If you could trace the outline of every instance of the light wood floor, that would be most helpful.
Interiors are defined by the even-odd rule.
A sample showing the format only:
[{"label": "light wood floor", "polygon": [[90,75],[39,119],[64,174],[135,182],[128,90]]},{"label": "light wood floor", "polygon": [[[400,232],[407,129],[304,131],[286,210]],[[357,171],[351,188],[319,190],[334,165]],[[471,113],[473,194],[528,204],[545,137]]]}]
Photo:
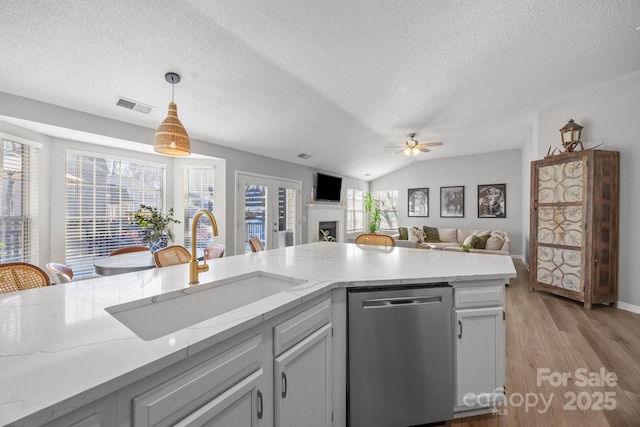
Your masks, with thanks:
[{"label": "light wood floor", "polygon": [[[502,408],[503,414],[472,417],[447,422],[447,426],[464,427],[592,426],[601,427],[640,426],[640,315],[607,306],[597,305],[591,310],[584,309],[581,303],[541,292],[528,292],[528,272],[523,263],[516,259],[517,279],[512,279],[506,290],[506,392],[508,403]],[[576,370],[583,368],[588,373],[600,373],[601,368],[617,376],[617,386],[583,386],[576,384]],[[565,386],[554,386],[545,380],[538,387],[537,376],[539,368],[548,368],[550,373],[572,373]],[[593,410],[591,405],[606,404],[615,404],[614,410]],[[541,401],[534,405],[533,395],[552,401],[547,410]],[[520,404],[520,396],[531,399],[532,406],[527,411],[526,404]],[[604,401],[605,392],[615,394]]]}]

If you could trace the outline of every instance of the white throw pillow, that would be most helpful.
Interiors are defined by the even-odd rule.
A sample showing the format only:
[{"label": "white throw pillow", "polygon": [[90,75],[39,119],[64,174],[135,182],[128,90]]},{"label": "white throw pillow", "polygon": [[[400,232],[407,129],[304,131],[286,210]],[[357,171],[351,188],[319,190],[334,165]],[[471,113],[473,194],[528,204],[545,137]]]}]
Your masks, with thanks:
[{"label": "white throw pillow", "polygon": [[477,236],[475,234],[471,234],[465,238],[462,244],[466,246],[470,246],[474,245],[477,240]]},{"label": "white throw pillow", "polygon": [[473,234],[471,229],[457,229],[457,242],[460,243],[464,243],[469,236]]},{"label": "white throw pillow", "polygon": [[481,230],[477,230],[472,233],[479,237],[488,236],[492,233],[491,232],[490,230],[485,230],[479,231]]},{"label": "white throw pillow", "polygon": [[493,235],[487,240],[485,248],[487,250],[501,250],[503,246],[504,242],[504,238],[502,236],[498,235]]},{"label": "white throw pillow", "polygon": [[444,242],[456,242],[457,238],[457,229],[455,228],[449,228],[445,229],[441,228],[438,228],[439,241]]},{"label": "white throw pillow", "polygon": [[506,236],[506,233],[502,231],[498,230],[495,230],[491,232],[491,236],[495,236],[495,235],[499,236],[503,238]]},{"label": "white throw pillow", "polygon": [[416,231],[419,229],[416,227],[409,227],[408,230],[408,241],[412,241],[415,242],[418,240],[416,236]]}]

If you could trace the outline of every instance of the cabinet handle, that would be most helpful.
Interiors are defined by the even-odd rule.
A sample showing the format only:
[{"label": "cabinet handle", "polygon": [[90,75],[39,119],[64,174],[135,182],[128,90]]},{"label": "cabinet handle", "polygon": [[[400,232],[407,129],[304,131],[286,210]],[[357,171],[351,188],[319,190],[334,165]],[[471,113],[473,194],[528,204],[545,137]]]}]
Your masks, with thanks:
[{"label": "cabinet handle", "polygon": [[263,415],[263,399],[262,394],[260,390],[257,391],[258,405],[258,411],[257,415],[258,419],[262,419]]},{"label": "cabinet handle", "polygon": [[460,320],[458,320],[459,330],[458,338],[461,339],[462,337],[462,324]]},{"label": "cabinet handle", "polygon": [[281,394],[282,398],[286,398],[287,392],[287,380],[286,373],[284,372],[282,372],[282,392]]}]

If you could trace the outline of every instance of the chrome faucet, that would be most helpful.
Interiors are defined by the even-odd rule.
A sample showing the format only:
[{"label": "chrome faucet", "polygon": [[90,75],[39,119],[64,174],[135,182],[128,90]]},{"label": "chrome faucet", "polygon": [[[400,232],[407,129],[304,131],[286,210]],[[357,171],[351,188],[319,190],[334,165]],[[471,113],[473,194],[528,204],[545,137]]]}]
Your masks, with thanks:
[{"label": "chrome faucet", "polygon": [[197,223],[202,215],[206,215],[209,219],[211,223],[213,236],[218,236],[218,230],[215,218],[209,210],[205,209],[200,209],[195,215],[192,222],[191,231],[191,250],[190,273],[190,285],[195,285],[199,283],[199,273],[208,271],[209,267],[206,261],[206,252],[205,254],[203,264],[199,265],[196,252],[197,248]]}]

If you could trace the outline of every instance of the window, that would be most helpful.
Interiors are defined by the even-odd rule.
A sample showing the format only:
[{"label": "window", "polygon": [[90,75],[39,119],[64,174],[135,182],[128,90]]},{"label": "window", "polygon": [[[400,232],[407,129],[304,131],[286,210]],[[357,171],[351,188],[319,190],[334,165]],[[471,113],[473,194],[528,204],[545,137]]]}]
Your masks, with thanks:
[{"label": "window", "polygon": [[0,168],[2,176],[0,183],[0,241],[3,245],[0,249],[0,262],[26,262],[37,264],[38,243],[38,226],[37,222],[38,214],[38,148],[23,143],[5,139],[1,139],[2,145],[0,155]]},{"label": "window", "polygon": [[[185,218],[184,225],[185,247],[191,248],[191,226],[192,220],[196,213],[201,209],[206,209],[214,213],[214,168],[210,167],[185,167]],[[213,239],[210,220],[205,216],[200,218],[197,227],[197,241],[198,247],[205,247],[209,246],[213,243]]]},{"label": "window", "polygon": [[377,197],[381,212],[382,221],[380,229],[394,229],[398,228],[398,218],[397,214],[398,210],[398,190],[391,190],[389,191],[377,191]]},{"label": "window", "polygon": [[364,223],[364,192],[363,190],[347,188],[347,231],[363,230],[365,226]]},{"label": "window", "polygon": [[165,167],[160,165],[103,157],[98,157],[91,154],[67,151],[66,158],[66,248],[65,262],[74,270],[74,277],[86,277],[94,275],[93,261],[95,257],[107,256],[111,251],[121,246],[140,245],[141,241],[137,232],[137,226],[129,223],[128,216],[142,204],[163,209],[164,195]]}]

